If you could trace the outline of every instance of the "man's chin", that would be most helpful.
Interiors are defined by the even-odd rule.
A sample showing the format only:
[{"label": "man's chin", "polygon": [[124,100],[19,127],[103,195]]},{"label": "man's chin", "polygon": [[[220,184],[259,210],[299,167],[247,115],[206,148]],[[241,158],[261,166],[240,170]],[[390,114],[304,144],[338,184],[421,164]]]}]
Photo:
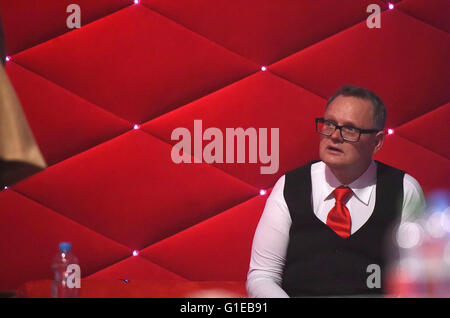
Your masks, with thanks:
[{"label": "man's chin", "polygon": [[348,164],[342,157],[327,155],[323,155],[325,156],[320,156],[322,161],[328,166],[332,168],[341,168],[347,166]]}]

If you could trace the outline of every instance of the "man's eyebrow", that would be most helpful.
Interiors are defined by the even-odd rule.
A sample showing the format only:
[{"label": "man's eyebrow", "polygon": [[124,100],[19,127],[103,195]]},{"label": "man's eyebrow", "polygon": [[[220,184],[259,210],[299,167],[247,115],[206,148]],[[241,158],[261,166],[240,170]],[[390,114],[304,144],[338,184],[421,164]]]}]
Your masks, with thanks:
[{"label": "man's eyebrow", "polygon": [[[359,126],[357,124],[356,126],[353,122],[349,121],[344,121],[342,125],[339,126],[350,126],[356,128]],[[337,121],[333,118],[328,118],[324,117],[324,120],[333,122],[337,124]]]}]

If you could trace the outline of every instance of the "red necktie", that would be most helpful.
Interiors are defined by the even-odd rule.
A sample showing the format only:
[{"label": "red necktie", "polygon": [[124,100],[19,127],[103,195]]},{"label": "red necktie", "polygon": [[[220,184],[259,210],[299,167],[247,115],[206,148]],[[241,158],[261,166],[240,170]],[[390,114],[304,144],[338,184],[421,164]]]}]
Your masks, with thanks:
[{"label": "red necktie", "polygon": [[348,209],[343,202],[352,194],[352,190],[349,188],[344,186],[340,186],[334,190],[334,195],[336,200],[335,205],[330,211],[328,215],[326,224],[341,237],[346,238],[350,236],[351,232],[351,217]]}]

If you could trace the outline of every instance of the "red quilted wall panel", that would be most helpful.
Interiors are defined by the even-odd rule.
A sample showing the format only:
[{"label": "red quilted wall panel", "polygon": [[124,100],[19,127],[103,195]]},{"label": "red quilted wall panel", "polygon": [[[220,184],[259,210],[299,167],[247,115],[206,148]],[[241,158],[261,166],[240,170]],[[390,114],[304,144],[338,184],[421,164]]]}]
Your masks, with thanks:
[{"label": "red quilted wall panel", "polygon": [[78,4],[82,10],[82,24],[84,25],[106,16],[122,8],[129,6],[134,1],[126,0],[79,0],[75,1],[69,0],[6,0],[0,0],[0,10],[2,18],[2,22],[8,39],[7,44],[7,49],[10,55],[11,55],[58,36],[69,31],[66,25],[66,21],[68,17],[67,8],[70,4]]},{"label": "red quilted wall panel", "polygon": [[[9,60],[6,70],[19,98],[37,142],[50,167],[0,192],[0,260],[0,290],[16,288],[29,280],[51,279],[50,263],[59,241],[71,241],[82,265],[82,276],[88,279],[124,279],[174,281],[245,281],[253,235],[268,194],[277,179],[287,171],[318,157],[318,136],[314,130],[314,118],[322,115],[327,98],[343,84],[349,83],[373,89],[387,104],[388,128],[394,129],[375,159],[407,171],[419,181],[427,195],[450,188],[450,129],[448,124],[450,117],[450,2],[446,0],[393,0],[394,8],[389,10],[388,0],[301,0],[297,1],[249,0],[142,0],[136,5],[133,0],[0,0],[0,10]],[[271,138],[279,133],[278,157],[264,163],[259,152],[255,163],[251,162],[252,150],[246,147],[243,164],[238,161],[218,163],[174,163],[172,158],[177,141],[172,134],[178,127],[190,131],[189,150],[179,154],[192,161],[201,160],[194,148],[204,149],[211,141],[198,139],[194,129],[201,120],[201,134],[211,128],[224,133],[222,142],[225,148],[227,128],[254,129],[261,143],[266,128],[267,156],[275,144]],[[67,5],[77,3],[81,10],[81,28],[72,30],[67,27]],[[381,28],[369,29],[366,23],[368,4],[378,4],[381,9]],[[263,174],[261,168],[274,164],[274,173]],[[230,146],[237,156],[238,146]]]}]

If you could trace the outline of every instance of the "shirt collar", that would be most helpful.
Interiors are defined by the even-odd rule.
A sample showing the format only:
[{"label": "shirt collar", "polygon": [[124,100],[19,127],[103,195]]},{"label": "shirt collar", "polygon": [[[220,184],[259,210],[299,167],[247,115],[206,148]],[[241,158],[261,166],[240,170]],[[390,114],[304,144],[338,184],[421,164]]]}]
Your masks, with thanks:
[{"label": "shirt collar", "polygon": [[[362,202],[366,205],[368,205],[371,194],[376,183],[376,176],[377,168],[376,163],[372,160],[369,166],[363,174],[357,179],[351,183],[345,186],[351,188],[355,196]],[[342,185],[342,184],[332,172],[330,168],[325,164],[325,191],[324,200],[330,199],[334,197],[333,192],[336,188]]]}]

